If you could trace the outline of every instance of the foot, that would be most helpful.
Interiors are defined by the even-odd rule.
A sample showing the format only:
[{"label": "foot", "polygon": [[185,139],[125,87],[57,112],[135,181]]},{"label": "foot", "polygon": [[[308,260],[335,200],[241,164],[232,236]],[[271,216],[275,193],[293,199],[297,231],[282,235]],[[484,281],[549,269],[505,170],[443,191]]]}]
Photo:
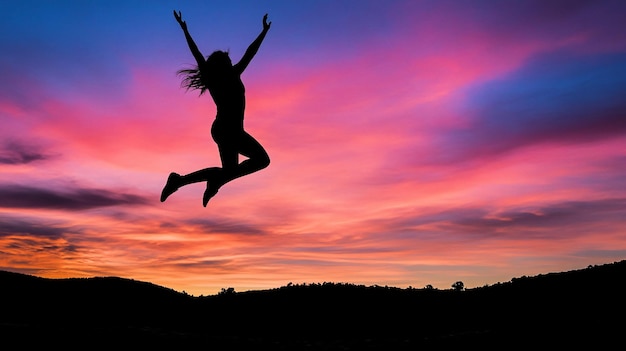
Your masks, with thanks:
[{"label": "foot", "polygon": [[219,187],[215,186],[211,186],[212,182],[207,182],[207,187],[204,193],[203,198],[203,206],[206,207],[210,199],[216,195],[219,189]]},{"label": "foot", "polygon": [[181,178],[179,174],[172,172],[168,177],[166,184],[162,191],[160,201],[163,202],[173,193],[178,190]]}]

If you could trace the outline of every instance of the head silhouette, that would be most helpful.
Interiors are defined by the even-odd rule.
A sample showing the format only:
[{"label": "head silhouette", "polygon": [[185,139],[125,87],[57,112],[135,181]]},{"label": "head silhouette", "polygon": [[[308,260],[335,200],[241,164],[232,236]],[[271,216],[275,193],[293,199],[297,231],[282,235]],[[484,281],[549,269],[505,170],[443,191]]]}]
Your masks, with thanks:
[{"label": "head silhouette", "polygon": [[224,74],[228,72],[232,69],[232,62],[229,56],[228,52],[218,50],[209,55],[205,63],[204,69],[211,75],[220,75]]},{"label": "head silhouette", "polygon": [[212,85],[217,81],[222,81],[232,79],[233,66],[230,58],[228,52],[218,50],[209,55],[203,64],[189,69],[182,69],[177,72],[180,75],[184,77],[181,85],[188,89],[199,89],[201,95]]}]

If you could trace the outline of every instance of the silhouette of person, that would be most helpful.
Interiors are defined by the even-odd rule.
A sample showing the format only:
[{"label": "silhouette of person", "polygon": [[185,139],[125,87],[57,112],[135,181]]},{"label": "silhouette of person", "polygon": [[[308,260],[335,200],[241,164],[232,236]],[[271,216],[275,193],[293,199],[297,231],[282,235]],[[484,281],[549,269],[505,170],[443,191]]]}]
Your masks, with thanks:
[{"label": "silhouette of person", "polygon": [[[211,128],[211,134],[218,147],[222,167],[213,167],[202,169],[186,175],[171,172],[162,191],[160,201],[164,202],[167,198],[181,187],[193,183],[207,181],[207,186],[203,196],[203,206],[206,207],[209,200],[214,196],[223,185],[235,179],[258,171],[267,167],[270,162],[269,156],[260,143],[244,130],[245,89],[241,76],[257,52],[270,27],[271,22],[267,23],[267,14],[263,15],[263,30],[247,49],[239,62],[233,65],[228,53],[223,51],[215,51],[205,59],[193,40],[188,31],[186,22],[182,20],[181,12],[174,11],[174,16],[184,32],[189,47],[197,63],[196,68],[179,70],[178,74],[184,76],[182,85],[189,89],[199,89],[201,95],[208,90],[217,107],[217,113]],[[249,158],[239,164],[239,154]]]}]

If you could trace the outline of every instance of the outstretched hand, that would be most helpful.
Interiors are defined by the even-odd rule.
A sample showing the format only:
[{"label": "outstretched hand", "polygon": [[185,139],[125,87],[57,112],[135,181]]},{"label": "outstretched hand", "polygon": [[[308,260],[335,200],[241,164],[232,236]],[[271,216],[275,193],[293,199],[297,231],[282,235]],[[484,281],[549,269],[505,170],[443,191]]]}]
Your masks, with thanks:
[{"label": "outstretched hand", "polygon": [[187,28],[186,22],[182,20],[182,15],[180,11],[176,12],[176,10],[173,11],[175,17],[177,21],[184,30],[188,29]]},{"label": "outstretched hand", "polygon": [[270,21],[268,24],[267,20],[268,14],[265,14],[263,18],[263,29],[267,31],[267,29],[268,31],[272,22]]}]

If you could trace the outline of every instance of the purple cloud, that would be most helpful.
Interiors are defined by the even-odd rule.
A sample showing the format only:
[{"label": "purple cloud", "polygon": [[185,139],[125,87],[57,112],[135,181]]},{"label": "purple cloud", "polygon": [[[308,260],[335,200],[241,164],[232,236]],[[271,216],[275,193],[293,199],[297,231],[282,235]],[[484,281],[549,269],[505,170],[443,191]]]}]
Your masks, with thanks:
[{"label": "purple cloud", "polygon": [[[482,216],[454,218],[450,218],[448,222],[452,227],[458,227],[459,231],[467,232],[494,233],[501,229],[510,234],[512,229],[519,231],[524,229],[561,228],[568,228],[589,223],[600,223],[618,221],[626,215],[626,198],[615,198],[585,201],[570,201],[548,205],[538,208],[530,209],[510,210],[495,214],[486,213]],[[551,234],[558,236],[563,233],[556,232]],[[545,230],[541,233],[546,234]]]},{"label": "purple cloud", "polygon": [[58,238],[61,237],[68,232],[71,228],[56,225],[44,220],[35,218],[28,218],[9,216],[4,216],[0,216],[0,237],[14,235],[24,235],[36,237]]},{"label": "purple cloud", "polygon": [[[610,198],[597,200],[581,201],[565,201],[529,208],[515,208],[496,212],[480,207],[465,207],[424,213],[419,215],[413,215],[409,213],[399,214],[397,218],[376,220],[370,222],[373,227],[381,226],[391,233],[395,233],[395,238],[406,238],[418,235],[423,239],[429,237],[436,240],[442,240],[441,233],[456,233],[462,235],[477,235],[492,236],[501,232],[505,237],[518,239],[520,235],[528,235],[528,230],[535,230],[541,235],[552,235],[557,237],[563,234],[562,229],[569,228],[584,227],[589,224],[600,225],[604,223],[616,223],[626,216],[626,198]],[[565,233],[570,236],[576,233]],[[432,233],[433,228],[438,228]]]},{"label": "purple cloud", "polygon": [[9,141],[0,147],[0,164],[15,165],[22,164],[26,164],[37,161],[46,160],[51,156],[42,152],[40,147],[19,142]]},{"label": "purple cloud", "polygon": [[75,210],[84,210],[101,207],[105,207],[121,205],[142,205],[148,203],[149,200],[137,195],[129,194],[121,194],[105,189],[100,189],[78,188],[66,190],[47,189],[18,185],[1,184],[0,187],[0,207],[11,208],[33,208]]},{"label": "purple cloud", "polygon": [[196,219],[190,220],[185,222],[191,225],[200,227],[204,231],[208,233],[222,233],[246,235],[255,235],[264,234],[264,230],[262,229],[246,223],[237,223],[231,220]]}]

